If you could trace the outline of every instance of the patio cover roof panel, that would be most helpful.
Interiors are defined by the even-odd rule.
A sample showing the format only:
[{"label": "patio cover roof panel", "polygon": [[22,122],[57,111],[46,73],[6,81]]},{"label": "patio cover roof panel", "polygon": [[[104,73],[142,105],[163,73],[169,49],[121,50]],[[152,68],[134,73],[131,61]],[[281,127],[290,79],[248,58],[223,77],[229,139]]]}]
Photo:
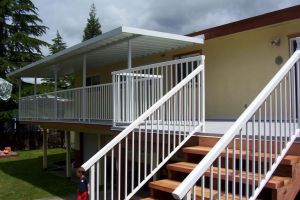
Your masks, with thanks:
[{"label": "patio cover roof panel", "polygon": [[87,68],[106,66],[105,65],[113,64],[127,60],[128,52],[128,40],[131,40],[132,48],[132,58],[141,57],[160,53],[197,44],[203,44],[203,38],[198,38],[160,32],[128,27],[120,27],[113,30],[81,43],[50,56],[48,56],[40,60],[8,74],[8,76],[25,77],[53,77],[56,70],[59,76],[73,73],[78,70],[82,70],[83,59],[83,55],[87,55]]}]

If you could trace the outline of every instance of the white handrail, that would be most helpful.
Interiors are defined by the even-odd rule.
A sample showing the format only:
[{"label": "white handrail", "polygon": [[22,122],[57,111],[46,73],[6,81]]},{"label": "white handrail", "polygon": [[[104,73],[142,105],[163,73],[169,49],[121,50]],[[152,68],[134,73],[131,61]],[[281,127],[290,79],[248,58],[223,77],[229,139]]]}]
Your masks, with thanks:
[{"label": "white handrail", "polygon": [[[168,101],[171,97],[183,87],[192,79],[203,70],[204,70],[204,65],[202,64],[198,67],[191,73],[178,84],[171,90],[160,99],[144,113],[140,116],[112,140],[107,144],[99,151],[92,157],[81,166],[86,170],[90,169],[92,166],[96,164],[99,159],[100,159],[106,154],[115,146],[123,140],[130,133],[140,125],[146,119],[163,104]],[[204,56],[202,56],[202,61],[204,61]]]},{"label": "white handrail", "polygon": [[130,69],[124,69],[112,72],[112,75],[123,73],[127,73],[131,71],[144,70],[144,69],[153,68],[157,66],[163,66],[172,65],[185,62],[189,62],[198,61],[202,59],[203,59],[204,56],[202,55],[200,56],[193,56],[185,58],[184,58],[173,60],[157,63],[150,64],[136,67],[134,67]]},{"label": "white handrail", "polygon": [[128,73],[125,72],[118,74],[122,76],[135,77],[150,78],[156,78],[158,79],[163,77],[160,75],[144,74],[142,74],[127,72]]},{"label": "white handrail", "polygon": [[33,97],[44,95],[48,95],[53,94],[66,92],[71,91],[83,89],[96,88],[94,87],[108,86],[113,84],[111,83],[103,83],[105,84],[90,85],[92,86],[79,87],[62,90],[59,90],[45,93],[33,95],[25,96],[18,99],[24,99],[28,98]]},{"label": "white handrail", "polygon": [[251,118],[266,100],[272,92],[282,80],[300,58],[300,50],[297,50],[290,58],[282,67],[278,72],[266,86],[259,94],[249,106],[240,116],[237,120],[212,149],[201,161],[194,169],[184,180],[173,192],[172,194],[174,198],[179,199],[184,198],[187,193],[194,187],[196,183],[210,167],[216,160],[220,155],[228,146],[238,133]]}]

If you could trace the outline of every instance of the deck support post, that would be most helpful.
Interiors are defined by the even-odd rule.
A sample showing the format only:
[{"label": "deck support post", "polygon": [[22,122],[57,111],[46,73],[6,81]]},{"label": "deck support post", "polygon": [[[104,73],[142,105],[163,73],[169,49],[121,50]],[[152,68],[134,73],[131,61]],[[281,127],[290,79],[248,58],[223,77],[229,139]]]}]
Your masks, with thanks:
[{"label": "deck support post", "polygon": [[71,176],[71,150],[70,135],[70,131],[65,131],[65,137],[66,153],[66,177],[70,178]]},{"label": "deck support post", "polygon": [[48,143],[48,139],[49,129],[43,129],[43,169],[47,169],[47,153]]}]

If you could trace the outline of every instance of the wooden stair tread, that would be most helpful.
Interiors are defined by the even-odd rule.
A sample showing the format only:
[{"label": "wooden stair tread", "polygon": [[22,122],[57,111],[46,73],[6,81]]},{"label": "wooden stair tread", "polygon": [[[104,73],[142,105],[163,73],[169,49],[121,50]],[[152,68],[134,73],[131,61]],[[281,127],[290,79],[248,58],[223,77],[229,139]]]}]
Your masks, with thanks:
[{"label": "wooden stair tread", "polygon": [[[168,179],[164,179],[162,180],[154,181],[149,183],[149,187],[153,189],[169,193],[172,193],[180,183],[180,182]],[[201,187],[197,186],[196,186],[195,190],[196,192],[196,196],[197,198],[201,198],[202,191]],[[204,188],[204,198],[206,199],[210,199],[210,189],[206,188]],[[217,190],[213,190],[213,199],[216,199],[218,196],[218,192]],[[221,200],[226,199],[225,193],[221,191]],[[228,198],[231,199],[233,198],[232,194],[228,193]],[[238,195],[237,194],[236,199],[239,199]],[[243,199],[245,199],[244,197]]]},{"label": "wooden stair tread", "polygon": [[[210,150],[211,152],[212,147],[198,146],[193,146],[191,147],[187,147],[183,148],[183,152],[185,153],[192,154],[206,155]],[[281,162],[281,164],[286,165],[292,165],[300,162],[300,156],[290,155],[286,155]],[[233,156],[233,151],[232,149],[228,149],[228,154],[231,159]],[[236,159],[239,159],[240,154],[240,150],[236,149]],[[246,157],[246,151],[244,150],[243,149],[242,154],[243,159],[247,158]],[[255,152],[255,159],[257,162],[258,158],[258,152]],[[252,154],[252,152],[250,152],[249,155],[249,159],[251,160],[253,159]],[[265,155],[263,154],[265,153],[261,153],[261,158],[263,162],[263,160]],[[267,160],[270,157],[270,153],[266,153]],[[222,156],[224,157],[226,154],[224,150],[221,155]],[[275,158],[275,155],[272,155],[273,158]]]},{"label": "wooden stair tread", "polygon": [[[196,166],[198,164],[187,162],[180,162],[176,163],[168,164],[167,167],[168,170],[186,173],[190,173]],[[288,177],[274,176],[273,175],[266,185],[266,187],[272,189],[276,189],[287,185],[292,182],[292,178]],[[226,169],[224,168],[220,168],[221,174],[221,179],[224,180],[226,179]],[[232,181],[233,175],[233,171],[232,169],[228,169],[228,177],[229,181]],[[213,167],[213,177],[216,178],[218,177],[218,169],[217,167]],[[253,173],[249,172],[248,178],[250,186],[251,184],[252,186],[253,177]],[[242,180],[245,184],[247,180],[245,171],[242,171]],[[239,181],[240,173],[237,169],[235,173],[236,175],[236,182],[238,182]],[[259,174],[255,172],[255,184],[258,185]],[[209,177],[210,175],[210,170],[208,170],[205,174],[205,176]],[[263,174],[262,177],[263,179]]]}]

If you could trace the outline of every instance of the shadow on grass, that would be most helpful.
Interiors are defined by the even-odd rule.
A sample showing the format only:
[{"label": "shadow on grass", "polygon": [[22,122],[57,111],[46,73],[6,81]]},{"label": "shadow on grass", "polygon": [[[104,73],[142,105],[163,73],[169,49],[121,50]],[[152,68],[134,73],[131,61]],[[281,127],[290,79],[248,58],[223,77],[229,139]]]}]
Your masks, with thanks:
[{"label": "shadow on grass", "polygon": [[[39,151],[38,153],[34,152],[35,155],[29,156],[24,152],[20,152],[19,158],[0,160],[0,176],[2,176],[0,179],[0,199],[33,199],[45,197],[53,195],[54,196],[64,197],[70,194],[75,193],[76,189],[75,183],[69,179],[51,174],[42,169],[42,158]],[[58,160],[64,158],[65,154],[63,153],[57,153],[48,156],[48,161],[56,162]],[[15,193],[8,192],[13,190]]]}]

